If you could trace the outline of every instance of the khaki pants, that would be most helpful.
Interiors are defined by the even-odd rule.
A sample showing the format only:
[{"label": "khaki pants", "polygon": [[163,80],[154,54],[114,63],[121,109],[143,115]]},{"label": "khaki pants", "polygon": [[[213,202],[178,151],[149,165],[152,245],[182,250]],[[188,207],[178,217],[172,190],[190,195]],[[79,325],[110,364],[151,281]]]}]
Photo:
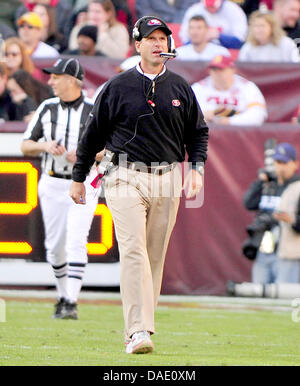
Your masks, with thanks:
[{"label": "khaki pants", "polygon": [[157,305],[161,287],[164,262],[169,240],[175,223],[180,199],[182,185],[180,168],[178,166],[171,171],[161,175],[136,171],[122,167],[118,167],[107,176],[105,182],[105,195],[107,204],[113,217],[120,255],[120,266],[121,270],[120,285],[125,325],[125,339],[129,338],[134,332],[146,330],[154,334],[154,311]]}]

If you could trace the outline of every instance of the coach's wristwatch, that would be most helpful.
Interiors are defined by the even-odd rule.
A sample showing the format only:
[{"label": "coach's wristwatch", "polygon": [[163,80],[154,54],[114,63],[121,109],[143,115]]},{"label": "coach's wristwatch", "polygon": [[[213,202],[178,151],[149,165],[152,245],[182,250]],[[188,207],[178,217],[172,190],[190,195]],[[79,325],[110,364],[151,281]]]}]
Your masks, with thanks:
[{"label": "coach's wristwatch", "polygon": [[197,164],[192,166],[192,169],[197,170],[203,177],[204,173],[204,162],[197,162]]}]

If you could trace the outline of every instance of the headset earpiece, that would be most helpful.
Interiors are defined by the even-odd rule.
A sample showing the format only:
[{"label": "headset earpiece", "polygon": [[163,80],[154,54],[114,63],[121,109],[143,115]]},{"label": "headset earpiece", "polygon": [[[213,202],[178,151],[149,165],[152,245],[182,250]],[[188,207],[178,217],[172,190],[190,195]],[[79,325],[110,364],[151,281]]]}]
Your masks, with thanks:
[{"label": "headset earpiece", "polygon": [[174,38],[171,36],[173,35],[169,35],[168,38],[168,52],[171,53],[175,53],[176,50]]},{"label": "headset earpiece", "polygon": [[[138,41],[141,40],[140,33],[139,29],[140,25],[144,20],[149,19],[149,16],[145,16],[137,20],[135,24],[133,29],[132,36],[133,39]],[[151,17],[154,18],[156,17]]]},{"label": "headset earpiece", "polygon": [[134,26],[132,34],[132,37],[134,40],[138,40],[140,34],[137,26]]}]

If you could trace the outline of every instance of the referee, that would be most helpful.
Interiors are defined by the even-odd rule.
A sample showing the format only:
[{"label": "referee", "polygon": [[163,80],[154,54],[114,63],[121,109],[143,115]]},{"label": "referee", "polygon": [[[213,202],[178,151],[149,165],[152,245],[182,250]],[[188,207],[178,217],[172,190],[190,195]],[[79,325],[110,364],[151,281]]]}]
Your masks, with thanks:
[{"label": "referee", "polygon": [[74,166],[72,176],[73,180],[70,195],[78,205],[85,196],[84,180],[89,171],[97,152],[105,148],[107,157],[111,156],[114,167],[110,167],[105,179],[105,195],[107,204],[112,214],[119,246],[121,274],[120,285],[125,325],[125,341],[126,353],[144,353],[153,351],[153,344],[150,336],[155,332],[154,323],[154,312],[160,293],[164,261],[170,236],[175,223],[182,188],[181,171],[177,165],[185,160],[185,149],[187,151],[191,168],[185,179],[188,198],[195,195],[202,189],[202,176],[207,155],[208,129],[194,94],[187,82],[180,76],[170,71],[165,67],[163,55],[172,54],[171,30],[161,19],[149,16],[138,20],[133,31],[137,51],[141,56],[141,62],[134,68],[124,72],[107,82],[97,98],[92,113],[87,122],[87,127],[77,149],[77,160]]},{"label": "referee", "polygon": [[69,59],[59,59],[52,68],[45,68],[44,72],[50,74],[49,84],[53,90],[55,98],[47,99],[40,105],[25,131],[21,148],[22,152],[28,156],[37,156],[42,153],[42,168],[43,172],[39,182],[38,190],[45,230],[45,244],[47,260],[52,266],[56,280],[56,285],[59,297],[53,316],[54,318],[77,319],[77,301],[87,260],[86,242],[98,200],[91,188],[87,192],[87,206],[81,206],[75,205],[69,196],[72,167],[76,160],[76,150],[78,141],[82,134],[86,120],[92,108],[91,101],[83,96],[81,87],[84,76],[83,70],[77,59]]}]

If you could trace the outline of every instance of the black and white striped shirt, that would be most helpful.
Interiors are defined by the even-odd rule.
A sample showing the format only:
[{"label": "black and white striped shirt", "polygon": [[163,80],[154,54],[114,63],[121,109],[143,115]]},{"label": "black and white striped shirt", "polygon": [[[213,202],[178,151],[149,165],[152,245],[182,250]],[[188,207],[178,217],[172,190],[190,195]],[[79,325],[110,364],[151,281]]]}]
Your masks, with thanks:
[{"label": "black and white striped shirt", "polygon": [[[23,139],[28,140],[38,141],[42,139],[46,141],[56,140],[67,149],[68,152],[77,148],[77,144],[83,132],[87,118],[93,106],[93,102],[89,99],[81,95],[81,97],[72,103],[65,103],[57,97],[45,100],[37,109],[24,134]],[[51,175],[56,174],[71,175],[72,169],[72,164],[66,161],[65,156],[53,156],[47,153],[43,153],[42,168],[44,173]]]}]

